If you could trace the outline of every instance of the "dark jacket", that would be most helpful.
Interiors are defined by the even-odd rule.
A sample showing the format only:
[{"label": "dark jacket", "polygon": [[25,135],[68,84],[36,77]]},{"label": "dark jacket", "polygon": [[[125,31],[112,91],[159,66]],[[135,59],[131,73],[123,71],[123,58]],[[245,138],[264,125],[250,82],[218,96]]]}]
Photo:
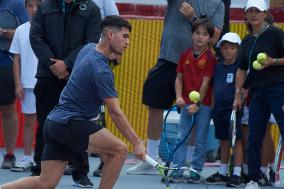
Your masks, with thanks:
[{"label": "dark jacket", "polygon": [[30,38],[31,46],[39,61],[37,71],[36,78],[50,78],[54,79],[56,76],[50,71],[49,67],[54,63],[49,60],[52,58],[63,60],[67,66],[69,71],[71,71],[74,63],[75,58],[82,47],[88,42],[98,43],[101,33],[100,25],[101,17],[100,10],[97,5],[90,0],[79,0],[74,4],[69,12],[64,16],[62,5],[62,0],[45,0],[39,7],[37,13],[35,14],[31,23]]}]

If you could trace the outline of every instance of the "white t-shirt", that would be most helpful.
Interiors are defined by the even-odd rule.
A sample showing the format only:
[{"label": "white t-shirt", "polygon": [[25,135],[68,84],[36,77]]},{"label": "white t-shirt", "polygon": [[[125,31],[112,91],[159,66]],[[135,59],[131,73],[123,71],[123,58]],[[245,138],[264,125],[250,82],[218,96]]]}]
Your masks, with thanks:
[{"label": "white t-shirt", "polygon": [[31,47],[29,38],[30,28],[30,22],[26,22],[18,27],[15,32],[11,45],[9,52],[13,54],[17,54],[20,55],[20,60],[21,62],[20,67],[21,71],[20,72],[20,77],[23,88],[34,88],[36,81],[35,75],[36,75],[38,60],[33,51]]},{"label": "white t-shirt", "polygon": [[102,19],[103,18],[106,16],[113,15],[119,15],[119,13],[116,5],[114,0],[93,0],[94,4],[95,2],[96,4],[100,9]]}]

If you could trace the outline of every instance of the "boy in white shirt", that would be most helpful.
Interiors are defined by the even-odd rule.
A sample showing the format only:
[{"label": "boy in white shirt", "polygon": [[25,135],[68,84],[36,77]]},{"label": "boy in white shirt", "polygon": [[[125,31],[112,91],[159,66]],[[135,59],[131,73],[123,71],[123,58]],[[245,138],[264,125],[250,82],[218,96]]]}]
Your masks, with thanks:
[{"label": "boy in white shirt", "polygon": [[[15,84],[15,93],[17,98],[21,101],[22,113],[24,113],[25,124],[24,127],[24,155],[10,170],[20,172],[29,171],[33,165],[32,148],[33,141],[34,137],[34,127],[36,119],[36,110],[35,97],[33,91],[36,81],[35,77],[37,66],[38,61],[31,47],[29,38],[30,28],[30,22],[26,22],[17,28],[15,32],[9,52],[14,54],[14,60],[13,69]],[[36,12],[41,0],[25,0],[25,6],[30,17],[30,20]]]}]

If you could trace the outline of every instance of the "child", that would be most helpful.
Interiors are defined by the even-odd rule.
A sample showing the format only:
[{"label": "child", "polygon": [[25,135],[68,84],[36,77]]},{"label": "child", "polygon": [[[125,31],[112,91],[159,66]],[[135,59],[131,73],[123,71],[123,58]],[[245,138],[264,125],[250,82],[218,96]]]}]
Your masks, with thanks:
[{"label": "child", "polygon": [[235,147],[235,154],[234,169],[231,178],[227,178],[227,173],[229,157],[229,150],[230,146],[229,135],[230,119],[232,110],[232,106],[234,101],[235,87],[235,77],[237,69],[237,65],[235,63],[238,51],[238,48],[241,42],[240,37],[235,33],[226,33],[222,38],[217,44],[217,48],[220,48],[222,54],[224,58],[224,62],[220,62],[220,63],[216,65],[214,76],[213,90],[214,106],[212,112],[212,117],[214,122],[215,130],[215,137],[220,140],[221,152],[221,164],[217,173],[214,174],[205,179],[206,184],[218,184],[227,183],[227,186],[239,187],[243,184],[241,176],[242,154],[242,147],[240,138],[241,136],[241,118],[242,114],[238,110],[237,117],[237,137]]},{"label": "child", "polygon": [[[34,136],[34,127],[36,119],[36,115],[35,98],[33,91],[36,81],[35,77],[37,66],[38,61],[30,46],[29,36],[30,26],[30,22],[27,22],[17,28],[10,48],[10,53],[14,54],[14,63],[13,68],[15,83],[15,93],[17,98],[21,101],[22,109],[22,113],[24,113],[25,124],[24,131],[24,155],[10,170],[15,171],[21,172],[30,170],[33,164],[32,151],[32,147]],[[25,6],[30,16],[30,20],[36,12],[41,0],[25,0]]]},{"label": "child", "polygon": [[[202,19],[198,19],[193,23],[192,32],[193,48],[187,49],[181,56],[177,68],[177,75],[175,83],[176,97],[176,104],[181,108],[181,114],[178,132],[179,140],[181,140],[187,135],[192,124],[193,117],[194,115],[194,122],[196,126],[195,135],[195,147],[191,163],[191,167],[200,173],[202,170],[206,156],[207,146],[207,140],[211,110],[211,93],[212,91],[211,80],[216,62],[216,58],[209,47],[209,43],[214,34],[214,27],[208,19],[204,18]],[[171,182],[179,182],[183,180],[186,182],[195,183],[199,183],[201,180],[200,175],[195,172],[191,171],[188,176],[183,176],[183,170],[172,171],[169,177]],[[185,166],[187,150],[187,142],[184,142],[177,150],[174,155],[173,162],[175,168],[179,168]],[[191,102],[188,96],[189,93],[194,90],[200,92],[200,100],[196,103]]]}]

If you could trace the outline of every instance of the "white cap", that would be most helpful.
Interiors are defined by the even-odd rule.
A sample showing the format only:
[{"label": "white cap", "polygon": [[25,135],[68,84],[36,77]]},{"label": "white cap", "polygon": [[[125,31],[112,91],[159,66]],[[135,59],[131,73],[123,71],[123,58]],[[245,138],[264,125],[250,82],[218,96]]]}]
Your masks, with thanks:
[{"label": "white cap", "polygon": [[267,11],[267,5],[265,1],[263,0],[248,0],[246,6],[245,5],[245,10],[246,12],[249,8],[254,7],[260,10],[261,11]]},{"label": "white cap", "polygon": [[241,40],[238,34],[230,32],[229,32],[225,34],[224,34],[220,41],[218,42],[216,46],[218,47],[216,48],[220,48],[221,44],[225,41],[227,41],[231,43],[235,43],[239,45],[241,44]]}]

